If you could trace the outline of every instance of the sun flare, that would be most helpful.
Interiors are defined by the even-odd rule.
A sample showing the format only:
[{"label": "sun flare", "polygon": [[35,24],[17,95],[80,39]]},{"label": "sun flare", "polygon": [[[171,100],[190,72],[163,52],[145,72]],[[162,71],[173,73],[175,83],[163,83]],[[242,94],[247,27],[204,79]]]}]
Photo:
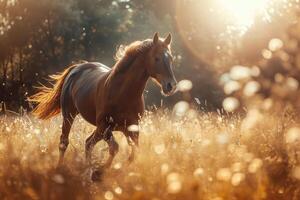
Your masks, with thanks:
[{"label": "sun flare", "polygon": [[260,16],[265,19],[269,18],[268,17],[268,11],[270,3],[273,0],[218,0],[219,2],[220,7],[223,9],[224,13],[230,17],[232,21],[232,25],[239,29],[246,30],[254,23],[255,18]]}]

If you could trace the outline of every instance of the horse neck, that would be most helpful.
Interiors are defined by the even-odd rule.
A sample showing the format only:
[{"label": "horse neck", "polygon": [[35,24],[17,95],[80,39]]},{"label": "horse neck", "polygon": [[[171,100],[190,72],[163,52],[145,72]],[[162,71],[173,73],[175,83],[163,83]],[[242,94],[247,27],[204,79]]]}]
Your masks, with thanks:
[{"label": "horse neck", "polygon": [[147,72],[146,67],[144,60],[142,56],[138,56],[138,57],[134,59],[132,63],[128,66],[118,66],[121,67],[125,67],[125,69],[117,70],[116,71],[113,75],[112,79],[115,79],[119,87],[119,90],[120,94],[123,94],[128,96],[125,98],[132,97],[132,98],[137,97],[135,98],[141,97],[145,88],[147,80],[149,79],[149,76]]}]

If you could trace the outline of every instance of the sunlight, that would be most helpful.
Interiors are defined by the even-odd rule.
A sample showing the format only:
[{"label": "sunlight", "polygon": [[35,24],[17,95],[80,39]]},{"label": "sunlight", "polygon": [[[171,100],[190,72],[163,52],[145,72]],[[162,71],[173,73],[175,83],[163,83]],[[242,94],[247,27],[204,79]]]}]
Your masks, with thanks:
[{"label": "sunlight", "polygon": [[269,5],[270,0],[217,0],[219,1],[219,5],[224,9],[225,13],[231,17],[233,21],[233,25],[237,28],[245,31],[246,30],[254,23],[255,17],[260,16],[260,15],[264,18],[268,18],[268,12],[266,12]]}]

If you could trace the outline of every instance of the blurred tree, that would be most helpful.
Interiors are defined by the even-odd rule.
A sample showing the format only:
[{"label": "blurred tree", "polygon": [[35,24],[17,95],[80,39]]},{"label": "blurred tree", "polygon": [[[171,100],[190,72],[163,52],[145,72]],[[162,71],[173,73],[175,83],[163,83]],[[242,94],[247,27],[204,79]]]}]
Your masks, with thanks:
[{"label": "blurred tree", "polygon": [[[1,100],[6,101],[10,101],[17,96],[22,99],[24,99],[23,95],[30,89],[34,81],[41,81],[47,74],[56,72],[62,69],[64,65],[68,65],[73,61],[84,59],[91,60],[96,60],[102,58],[110,57],[115,50],[114,46],[118,43],[122,35],[130,24],[130,12],[117,4],[112,4],[111,1],[103,1],[89,0],[89,2],[78,0],[68,0],[63,2],[58,0],[43,0],[39,1],[31,0],[13,1],[5,0],[0,2],[0,62],[2,82],[1,87]],[[7,79],[9,70],[12,73],[8,84]],[[11,94],[7,93],[7,83]],[[109,64],[113,63],[111,58]]]},{"label": "blurred tree", "polygon": [[[172,33],[174,42],[172,47],[176,62],[175,69],[178,79],[191,79],[194,84],[192,95],[199,98],[201,102],[209,101],[212,107],[217,107],[221,105],[222,93],[217,80],[220,68],[230,64],[252,59],[251,55],[256,49],[242,51],[247,44],[253,44],[246,41],[252,40],[254,34],[249,33],[243,43],[239,43],[234,37],[229,38],[221,32],[226,31],[224,18],[220,18],[216,12],[210,12],[217,1],[198,1],[194,0],[184,1],[164,0],[166,1],[150,0],[67,0],[63,1],[57,0],[1,0],[0,5],[0,73],[1,77],[0,100],[5,101],[22,103],[26,95],[33,92],[32,86],[37,82],[48,84],[44,79],[47,75],[62,70],[65,65],[81,60],[98,61],[111,66],[115,63],[113,58],[117,45],[147,38],[157,31],[163,36],[170,32]],[[150,84],[147,99],[148,104],[160,104],[161,97],[158,90]],[[164,100],[168,103],[173,103],[179,99],[180,95]],[[19,106],[15,103],[11,103],[10,107]],[[254,35],[260,35],[260,31]],[[265,42],[265,37],[261,43]]]},{"label": "blurred tree", "polygon": [[[265,48],[261,51],[260,58],[255,63],[247,62],[252,64],[248,66],[246,62],[244,66],[234,66],[229,72],[224,74],[224,90],[227,95],[233,96],[239,100],[240,104],[240,108],[255,109],[268,112],[270,111],[273,113],[277,111],[281,113],[284,110],[292,110],[297,113],[299,112],[300,102],[299,88],[300,78],[300,58],[299,49],[300,39],[299,37],[300,27],[299,19],[297,23],[289,26],[284,34],[281,34],[280,37],[273,38],[264,46]],[[297,18],[300,19],[300,14]]]}]

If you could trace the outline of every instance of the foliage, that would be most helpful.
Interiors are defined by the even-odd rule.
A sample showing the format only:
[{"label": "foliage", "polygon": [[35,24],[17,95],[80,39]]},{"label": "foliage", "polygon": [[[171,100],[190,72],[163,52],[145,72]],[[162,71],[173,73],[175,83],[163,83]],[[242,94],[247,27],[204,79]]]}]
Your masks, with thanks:
[{"label": "foliage", "polygon": [[[6,0],[1,2],[1,6],[2,10],[1,14],[2,20],[0,37],[1,45],[0,65],[2,69],[2,83],[1,90],[3,93],[1,99],[5,101],[13,101],[15,90],[11,85],[6,86],[6,84],[13,84],[22,89],[22,93],[17,95],[22,99],[31,88],[32,84],[52,73],[62,70],[64,66],[71,64],[73,60],[95,60],[100,57],[107,57],[111,52],[103,51],[112,47],[121,37],[122,31],[126,31],[130,24],[130,13],[125,9],[120,9],[119,6],[112,5],[110,1],[92,1],[86,4],[86,1],[79,1],[71,0],[62,2],[57,0],[51,1],[46,0],[38,1],[29,0],[13,1],[13,4]],[[108,36],[115,40],[107,40]],[[121,21],[118,19],[126,19]]]},{"label": "foliage", "polygon": [[300,74],[299,51],[299,41],[298,32],[300,24],[297,22],[289,27],[286,33],[279,38],[274,38],[270,40],[266,48],[261,51],[261,59],[252,66],[243,66],[239,65],[231,67],[230,71],[222,75],[221,80],[224,85],[224,91],[227,95],[236,97],[242,106],[239,107],[246,107],[247,109],[251,109],[255,108],[260,110],[274,113],[278,110],[280,112],[285,109],[298,111],[299,107],[299,88]]},{"label": "foliage", "polygon": [[[60,71],[66,66],[81,60],[98,61],[110,66],[114,65],[113,56],[118,45],[151,37],[156,30],[163,36],[169,32],[173,33],[173,53],[176,60],[175,70],[179,80],[183,78],[190,79],[194,82],[193,94],[203,102],[208,102],[213,107],[219,107],[222,91],[218,86],[213,67],[214,63],[206,63],[193,56],[186,47],[178,31],[174,1],[167,1],[163,3],[156,1],[123,1],[91,0],[87,1],[77,0],[58,1],[46,0],[37,1],[31,0],[2,0],[0,4],[0,60],[1,90],[0,101],[5,101],[10,109],[16,109],[21,105],[26,107],[30,106],[24,100],[28,94],[32,94],[35,89],[31,87],[39,83],[48,84],[46,80],[47,75]],[[154,104],[160,105],[161,99],[159,92],[150,84],[146,102],[150,105]],[[163,100],[168,103],[175,102],[178,97]],[[206,46],[200,46],[201,51],[206,52]],[[194,74],[200,74],[196,78]],[[206,25],[205,29],[210,29]]]}]

